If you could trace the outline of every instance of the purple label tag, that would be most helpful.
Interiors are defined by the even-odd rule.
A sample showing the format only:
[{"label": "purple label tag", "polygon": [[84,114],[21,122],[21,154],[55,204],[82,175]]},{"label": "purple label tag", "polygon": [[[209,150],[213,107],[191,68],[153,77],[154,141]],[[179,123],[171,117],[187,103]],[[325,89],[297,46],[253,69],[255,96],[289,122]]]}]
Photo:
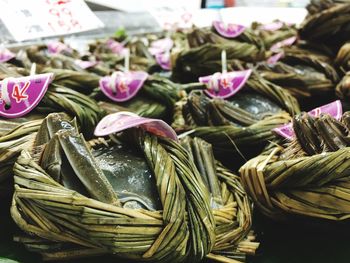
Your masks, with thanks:
[{"label": "purple label tag", "polygon": [[[322,114],[328,114],[335,118],[335,119],[340,120],[342,116],[343,112],[342,110],[342,106],[341,102],[338,100],[336,101],[331,103],[314,109],[308,112],[309,115],[314,117],[318,117]],[[274,132],[285,138],[289,140],[292,140],[295,136],[295,135],[292,122],[277,128],[273,129]]]},{"label": "purple label tag", "polygon": [[127,50],[124,46],[124,45],[112,39],[108,39],[106,43],[107,47],[114,53],[123,56],[126,54]]},{"label": "purple label tag", "polygon": [[174,44],[172,39],[168,38],[164,38],[152,42],[150,47],[149,50],[151,54],[155,56],[155,55],[170,51]]},{"label": "purple label tag", "polygon": [[236,71],[225,73],[220,73],[218,72],[212,75],[207,76],[199,78],[199,82],[206,84],[209,89],[205,90],[206,94],[213,98],[227,98],[232,96],[238,92],[244,85],[248,79],[251,74],[252,70],[248,70],[240,71]]},{"label": "purple label tag", "polygon": [[271,65],[273,65],[277,63],[284,55],[284,52],[280,52],[276,54],[275,54],[268,58],[267,63]]},{"label": "purple label tag", "polygon": [[276,21],[274,22],[268,23],[260,26],[259,29],[261,30],[272,31],[276,31],[282,28],[284,24],[284,23],[280,21]]},{"label": "purple label tag", "polygon": [[14,118],[21,117],[33,110],[41,100],[45,94],[49,85],[53,79],[53,73],[46,73],[32,76],[16,78],[8,78],[4,79],[1,83],[0,90],[0,116],[8,118]]},{"label": "purple label tag", "polygon": [[270,48],[271,51],[278,52],[279,50],[280,49],[285,46],[290,46],[298,39],[296,38],[298,37],[294,36],[292,37],[291,37],[276,43]]},{"label": "purple label tag", "polygon": [[64,51],[69,52],[67,53],[72,53],[72,49],[70,48],[65,44],[61,42],[57,41],[52,41],[47,44],[48,52],[51,54],[58,54],[63,52]]},{"label": "purple label tag", "polygon": [[16,56],[14,53],[7,49],[3,47],[4,48],[0,48],[0,63],[2,63],[6,62],[10,60]]},{"label": "purple label tag", "polygon": [[135,127],[139,127],[145,130],[158,136],[170,138],[174,140],[178,140],[175,132],[168,124],[161,120],[141,117],[136,114],[129,112],[119,112],[105,116],[100,122],[99,122],[94,132],[95,136],[105,136],[123,131],[124,130]]},{"label": "purple label tag", "polygon": [[238,36],[244,32],[246,28],[246,27],[242,25],[234,24],[230,23],[226,24],[224,22],[220,21],[213,21],[213,26],[218,33],[222,36],[228,38],[234,38]]},{"label": "purple label tag", "polygon": [[95,66],[100,62],[96,61],[85,61],[78,59],[77,59],[74,61],[76,65],[77,65],[81,68],[83,69],[87,69]]},{"label": "purple label tag", "polygon": [[162,69],[167,70],[171,70],[171,57],[170,52],[165,52],[167,53],[163,53],[157,54],[155,56],[156,62],[160,65]]},{"label": "purple label tag", "polygon": [[102,78],[99,83],[101,89],[104,94],[112,100],[117,102],[121,102],[129,100],[135,96],[141,88],[148,77],[147,73],[142,71],[124,72],[119,71],[112,74],[112,76],[107,76]]}]

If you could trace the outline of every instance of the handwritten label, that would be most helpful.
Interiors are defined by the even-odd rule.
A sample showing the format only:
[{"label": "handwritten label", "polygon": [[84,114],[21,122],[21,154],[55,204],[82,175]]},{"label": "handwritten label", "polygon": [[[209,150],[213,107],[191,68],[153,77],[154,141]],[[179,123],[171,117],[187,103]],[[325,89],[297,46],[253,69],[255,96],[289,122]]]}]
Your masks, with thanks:
[{"label": "handwritten label", "polygon": [[0,47],[0,63],[3,63],[8,61],[15,57],[16,55],[12,52],[6,48],[4,47]]},{"label": "handwritten label", "polygon": [[102,23],[89,8],[83,0],[37,0],[33,1],[23,0],[0,0],[0,4],[1,8],[0,13],[0,17],[13,36],[17,41],[21,41],[30,39],[34,39],[51,36],[55,36],[80,32],[99,28],[104,26]]},{"label": "handwritten label", "polygon": [[230,23],[226,24],[224,22],[220,21],[213,21],[213,26],[218,33],[222,36],[228,38],[234,38],[240,35],[245,31],[246,27],[242,25],[234,24]]},{"label": "handwritten label", "polygon": [[59,54],[63,52],[72,53],[73,50],[70,48],[65,44],[61,42],[57,41],[52,41],[47,44],[48,52],[51,54]]},{"label": "handwritten label", "polygon": [[206,94],[213,98],[227,98],[232,96],[238,92],[244,85],[250,76],[252,71],[253,70],[246,70],[242,71],[236,71],[225,73],[215,73],[215,74],[199,78],[199,82],[206,84],[209,89],[205,90]]},{"label": "handwritten label", "polygon": [[284,52],[280,52],[276,54],[275,54],[268,58],[267,63],[271,65],[273,65],[277,63],[284,55]]},{"label": "handwritten label", "polygon": [[270,48],[271,51],[278,52],[282,47],[294,45],[292,44],[298,39],[296,38],[298,37],[294,36],[292,37],[291,37],[276,43]]},{"label": "handwritten label", "polygon": [[173,40],[169,38],[164,38],[152,42],[150,47],[149,50],[151,54],[155,56],[155,55],[170,51],[174,44]]},{"label": "handwritten label", "polygon": [[36,107],[46,93],[48,86],[51,82],[53,78],[53,73],[46,73],[32,76],[17,78],[8,78],[4,79],[1,83],[0,90],[0,116],[8,118],[15,118],[24,116]]},{"label": "handwritten label", "polygon": [[162,28],[166,30],[174,31],[178,29],[182,29],[191,28],[193,25],[193,16],[192,12],[186,9],[186,7],[181,7],[175,8],[167,6],[163,6],[163,7],[152,8],[149,10],[151,14]]},{"label": "handwritten label", "polygon": [[117,102],[121,102],[129,100],[135,96],[141,88],[148,77],[147,73],[142,71],[122,72],[119,71],[114,73],[110,76],[103,77],[100,81],[100,87],[102,91],[106,96],[112,100]]},{"label": "handwritten label", "polygon": [[[336,101],[331,103],[317,108],[312,110],[308,112],[309,115],[313,117],[318,117],[322,114],[328,114],[335,118],[335,119],[340,120],[342,116],[343,112],[342,110],[342,106],[341,102],[338,100]],[[295,136],[292,123],[290,123],[274,129],[273,130],[274,132],[285,138],[289,140],[292,140]]]},{"label": "handwritten label", "polygon": [[77,59],[74,61],[76,65],[77,65],[81,68],[83,69],[87,69],[95,66],[100,62],[96,61],[86,61],[78,59]]},{"label": "handwritten label", "polygon": [[100,122],[99,122],[94,132],[95,136],[106,136],[112,134],[117,133],[130,128],[139,127],[149,132],[161,137],[166,137],[177,141],[177,136],[175,132],[168,124],[161,120],[141,117],[136,114],[129,112],[119,112],[105,116]]}]

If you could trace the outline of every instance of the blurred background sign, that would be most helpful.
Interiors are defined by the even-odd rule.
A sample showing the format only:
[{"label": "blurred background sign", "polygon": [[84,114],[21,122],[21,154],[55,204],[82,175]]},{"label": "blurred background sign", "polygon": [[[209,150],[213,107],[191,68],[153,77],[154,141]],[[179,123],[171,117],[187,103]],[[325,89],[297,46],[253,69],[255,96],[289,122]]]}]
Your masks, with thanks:
[{"label": "blurred background sign", "polygon": [[307,14],[307,10],[304,8],[273,7],[272,7],[235,7],[231,8],[225,8],[220,10],[221,20],[226,23],[234,23],[246,26],[250,26],[252,22],[259,22],[264,24],[272,22],[274,20],[280,20],[287,23],[295,24],[299,25],[304,19]]},{"label": "blurred background sign", "polygon": [[6,0],[0,0],[0,16],[3,22],[14,38],[18,41],[53,36],[76,33],[103,27],[103,23],[96,17],[83,0]]}]

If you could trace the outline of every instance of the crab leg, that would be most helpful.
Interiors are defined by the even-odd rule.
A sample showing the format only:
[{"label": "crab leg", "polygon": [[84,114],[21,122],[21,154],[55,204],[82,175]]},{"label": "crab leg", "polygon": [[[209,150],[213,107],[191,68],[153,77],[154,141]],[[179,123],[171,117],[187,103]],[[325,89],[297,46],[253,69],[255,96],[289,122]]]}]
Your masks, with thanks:
[{"label": "crab leg", "polygon": [[82,135],[76,135],[76,130],[62,130],[57,133],[62,148],[69,162],[75,173],[78,177],[89,193],[92,197],[102,202],[116,205],[120,205],[117,196],[109,182],[101,170],[97,165],[95,160],[90,151],[89,148]]}]

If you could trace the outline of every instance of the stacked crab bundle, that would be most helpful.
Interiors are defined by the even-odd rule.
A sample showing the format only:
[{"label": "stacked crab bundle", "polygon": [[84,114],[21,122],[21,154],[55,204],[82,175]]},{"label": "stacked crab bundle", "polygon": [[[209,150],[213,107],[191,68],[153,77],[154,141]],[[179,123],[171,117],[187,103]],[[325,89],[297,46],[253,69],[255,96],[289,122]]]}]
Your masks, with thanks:
[{"label": "stacked crab bundle", "polygon": [[[92,43],[90,55],[82,56],[75,51],[64,50],[58,54],[49,53],[49,47],[43,46],[32,47],[18,52],[17,56],[2,65],[2,83],[9,83],[2,87],[12,93],[16,82],[21,89],[27,77],[35,83],[35,75],[49,75],[47,90],[28,114],[16,119],[2,118],[1,142],[3,173],[2,187],[11,190],[14,178],[14,191],[11,212],[12,217],[25,234],[14,238],[23,243],[29,250],[41,253],[44,259],[50,260],[79,258],[107,254],[134,260],[180,262],[191,259],[195,263],[206,257],[216,261],[233,262],[237,260],[244,261],[247,254],[254,254],[259,244],[250,228],[252,224],[252,204],[241,184],[239,177],[219,162],[214,156],[211,144],[199,138],[183,137],[179,142],[173,132],[172,139],[164,138],[162,132],[151,126],[145,131],[141,125],[121,133],[116,132],[103,137],[95,137],[93,133],[97,123],[108,113],[124,111],[146,117],[161,118],[171,124],[176,102],[185,97],[188,90],[204,88],[202,83],[179,84],[170,80],[165,72],[152,73],[157,67],[138,54],[144,45],[141,41],[128,43],[130,57],[113,53],[107,48],[111,40]],[[147,68],[138,75],[142,81],[134,94],[125,100],[114,100],[122,92],[119,87],[130,88],[129,84],[112,86],[120,80],[120,76],[131,75]],[[83,62],[94,62],[94,56],[98,56],[98,65],[93,63],[86,69],[81,68]],[[123,70],[130,63],[129,71]]]},{"label": "stacked crab bundle", "polygon": [[[14,190],[10,215],[24,233],[15,238],[30,250],[41,253],[46,260],[69,259],[107,254],[138,261],[181,262],[200,262],[204,257],[221,262],[245,261],[246,255],[254,254],[258,246],[251,228],[253,203],[266,215],[275,219],[287,219],[295,215],[326,220],[343,220],[348,218],[350,114],[341,110],[348,107],[350,92],[348,26],[350,5],[341,1],[314,1],[308,6],[309,14],[300,28],[278,21],[268,24],[255,23],[248,28],[215,20],[211,28],[195,28],[142,36],[126,36],[91,41],[84,52],[79,52],[62,41],[20,49],[0,64],[1,93],[0,114],[0,187],[9,191]],[[43,90],[33,101],[24,95],[32,93],[32,85]],[[328,105],[304,113],[323,104]]]},{"label": "stacked crab bundle", "polygon": [[137,128],[125,131],[121,137],[114,134],[107,140],[103,139],[88,141],[81,135],[74,119],[70,120],[66,114],[53,113],[46,117],[35,137],[33,145],[29,150],[23,151],[14,166],[15,191],[11,210],[11,214],[16,223],[26,232],[36,236],[18,237],[19,241],[23,242],[29,250],[41,252],[45,259],[49,260],[108,254],[114,254],[127,259],[169,262],[181,262],[189,258],[195,263],[206,257],[216,260],[244,259],[246,253],[253,253],[258,244],[251,240],[255,237],[250,233],[251,221],[251,204],[237,176],[216,161],[211,150],[211,145],[200,139],[184,138],[181,142],[171,139],[156,136]]}]

